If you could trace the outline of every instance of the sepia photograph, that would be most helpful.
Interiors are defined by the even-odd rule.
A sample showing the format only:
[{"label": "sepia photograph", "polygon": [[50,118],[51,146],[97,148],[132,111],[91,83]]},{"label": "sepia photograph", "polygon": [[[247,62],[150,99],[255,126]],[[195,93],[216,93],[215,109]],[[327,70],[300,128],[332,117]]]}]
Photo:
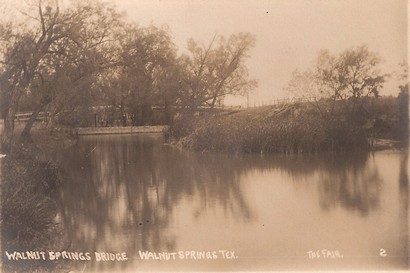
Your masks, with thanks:
[{"label": "sepia photograph", "polygon": [[409,32],[409,1],[403,0],[0,0],[0,273],[241,272],[394,272],[410,270],[409,204]]}]

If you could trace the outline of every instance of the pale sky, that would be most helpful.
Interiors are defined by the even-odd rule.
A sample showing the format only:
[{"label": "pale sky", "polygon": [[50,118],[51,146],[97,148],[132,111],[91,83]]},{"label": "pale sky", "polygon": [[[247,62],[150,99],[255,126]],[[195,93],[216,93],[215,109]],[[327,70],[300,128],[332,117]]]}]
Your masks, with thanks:
[{"label": "pale sky", "polygon": [[[250,32],[256,35],[257,40],[248,62],[248,66],[251,76],[258,80],[259,86],[252,96],[252,103],[268,102],[274,98],[289,96],[283,90],[290,78],[292,71],[297,68],[304,69],[312,65],[320,49],[327,49],[334,53],[338,53],[349,47],[366,44],[371,51],[375,51],[384,59],[383,72],[390,73],[399,70],[399,63],[405,61],[407,57],[407,0],[205,0],[113,0],[119,9],[128,13],[128,18],[142,26],[152,23],[156,25],[168,24],[173,34],[174,40],[181,53],[186,50],[186,42],[190,37],[208,44],[215,33],[227,35],[237,32]],[[398,90],[397,85],[390,80],[381,95],[397,94]]]},{"label": "pale sky", "polygon": [[[252,104],[268,103],[275,98],[282,98],[290,96],[283,90],[295,69],[305,69],[313,66],[319,50],[327,49],[334,53],[339,53],[345,49],[366,44],[370,50],[378,53],[385,60],[381,68],[385,74],[399,71],[399,64],[407,59],[408,0],[102,0],[115,3],[119,10],[126,12],[128,19],[144,27],[152,23],[158,26],[166,24],[171,29],[174,40],[180,52],[185,52],[187,40],[193,38],[207,45],[216,33],[228,36],[233,33],[242,32],[249,32],[256,35],[256,45],[250,53],[251,57],[247,63],[251,77],[258,81],[259,86],[250,97]],[[398,94],[398,84],[393,76],[385,85],[382,95]],[[0,0],[0,9],[5,11],[7,4],[31,0],[21,0],[9,2],[11,0]],[[225,101],[229,104],[238,103],[246,104],[246,99],[231,99]]]}]

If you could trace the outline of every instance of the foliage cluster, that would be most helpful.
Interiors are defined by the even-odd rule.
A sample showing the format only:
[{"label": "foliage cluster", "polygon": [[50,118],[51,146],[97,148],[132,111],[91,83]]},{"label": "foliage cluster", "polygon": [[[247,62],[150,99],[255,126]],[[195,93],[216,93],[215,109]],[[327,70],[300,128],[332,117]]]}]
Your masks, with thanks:
[{"label": "foliage cluster", "polygon": [[57,205],[52,195],[61,183],[57,166],[50,161],[42,161],[32,155],[30,149],[25,146],[19,147],[13,154],[2,159],[1,163],[2,167],[1,188],[1,225],[2,247],[3,251],[2,256],[2,270],[5,272],[56,272],[62,265],[54,261],[32,260],[15,261],[7,259],[4,251],[12,252],[17,251],[24,252],[28,250],[33,251],[46,251],[52,249],[63,249],[63,237],[62,226],[55,221],[57,213]]},{"label": "foliage cluster", "polygon": [[305,71],[295,70],[285,90],[297,96],[308,97],[316,101],[323,99],[330,99],[332,103],[324,105],[320,104],[315,105],[322,112],[327,112],[331,114],[335,111],[336,104],[343,105],[344,111],[352,116],[359,116],[367,102],[366,98],[375,97],[379,97],[381,88],[389,75],[381,73],[378,66],[382,62],[378,54],[369,50],[364,44],[363,46],[349,48],[338,54],[331,54],[328,50],[323,50],[319,53],[315,64],[312,68]]},{"label": "foliage cluster", "polygon": [[[0,92],[1,116],[4,120],[5,128],[1,143],[3,152],[8,152],[11,148],[14,129],[14,119],[17,112],[22,110],[31,111],[32,115],[22,133],[25,139],[30,140],[30,132],[36,118],[41,111],[48,112],[47,126],[52,127],[62,121],[73,126],[81,126],[81,114],[94,106],[113,107],[121,117],[127,115],[132,116],[132,125],[144,125],[153,119],[153,106],[164,109],[167,123],[171,122],[176,108],[193,111],[199,107],[207,106],[212,108],[228,94],[243,94],[251,91],[257,83],[249,77],[245,61],[255,43],[255,37],[248,33],[233,34],[228,37],[216,35],[208,46],[192,39],[188,41],[188,54],[178,55],[171,33],[167,26],[159,27],[152,25],[144,27],[130,22],[111,5],[98,0],[84,1],[74,1],[67,5],[63,2],[48,0],[26,1],[22,8],[20,16],[24,21],[0,20],[0,46],[3,50],[0,54]],[[126,126],[126,120],[122,119],[122,126]]]}]

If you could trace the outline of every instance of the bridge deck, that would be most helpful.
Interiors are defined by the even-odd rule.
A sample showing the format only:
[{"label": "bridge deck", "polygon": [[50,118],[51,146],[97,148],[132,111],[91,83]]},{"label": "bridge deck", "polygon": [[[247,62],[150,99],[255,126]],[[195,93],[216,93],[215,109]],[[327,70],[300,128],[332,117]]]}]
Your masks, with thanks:
[{"label": "bridge deck", "polygon": [[114,134],[126,134],[149,133],[163,133],[167,131],[169,127],[170,126],[140,126],[118,127],[95,127],[77,128],[77,131],[78,135],[91,135]]}]

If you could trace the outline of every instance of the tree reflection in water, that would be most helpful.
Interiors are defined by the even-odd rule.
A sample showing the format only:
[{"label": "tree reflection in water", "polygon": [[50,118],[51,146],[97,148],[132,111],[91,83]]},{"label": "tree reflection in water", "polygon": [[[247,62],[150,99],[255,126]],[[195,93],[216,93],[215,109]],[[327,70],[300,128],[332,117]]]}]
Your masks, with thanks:
[{"label": "tree reflection in water", "polygon": [[175,251],[175,239],[167,230],[170,218],[175,207],[183,197],[198,194],[201,206],[196,209],[195,218],[200,217],[201,211],[212,206],[221,206],[225,208],[225,212],[233,217],[247,221],[252,219],[252,211],[242,195],[239,178],[245,170],[230,160],[228,156],[199,155],[160,145],[162,138],[154,137],[135,138],[112,136],[86,138],[62,156],[61,160],[67,182],[61,194],[62,214],[72,245],[78,250],[78,246],[85,251],[94,250],[134,253],[140,249],[155,251]]},{"label": "tree reflection in water", "polygon": [[369,155],[363,154],[357,154],[355,155],[342,155],[334,156],[328,160],[328,169],[320,172],[319,192],[320,194],[320,204],[323,209],[328,210],[339,205],[347,209],[357,211],[366,216],[372,210],[378,208],[381,186],[382,182],[375,164],[368,160]]},{"label": "tree reflection in water", "polygon": [[409,231],[409,185],[408,170],[409,172],[408,158],[410,150],[409,150],[401,157],[399,176],[399,189],[400,211],[400,219],[403,219],[403,223],[400,227],[400,234],[402,234],[402,242],[409,242],[403,244],[403,248],[401,251],[403,259],[407,269],[408,269],[410,265],[409,256],[410,258],[409,248],[410,246]]},{"label": "tree reflection in water", "polygon": [[293,178],[294,183],[301,183],[301,181],[316,175],[318,176],[318,182],[319,202],[322,209],[327,210],[340,206],[346,209],[359,211],[361,214],[365,215],[378,206],[382,182],[375,163],[371,161],[372,155],[364,153],[358,153],[356,154],[330,154],[308,155],[271,155],[260,158],[254,159],[251,165],[239,165],[242,170],[248,170],[253,168],[257,168],[261,170],[269,170],[278,169],[286,173]]},{"label": "tree reflection in water", "polygon": [[199,221],[204,213],[216,207],[223,210],[226,217],[245,224],[254,222],[258,218],[257,208],[252,208],[252,200],[247,199],[247,194],[244,189],[243,177],[252,172],[265,172],[280,171],[292,178],[295,186],[305,180],[317,179],[319,204],[324,211],[339,207],[358,212],[364,217],[378,207],[382,182],[371,155],[362,154],[352,155],[305,155],[301,156],[271,155],[246,155],[238,156],[208,153],[202,154],[182,150],[170,146],[162,145],[162,137],[154,136],[111,136],[83,137],[76,146],[65,153],[60,160],[64,168],[67,183],[61,193],[62,216],[74,251],[103,251],[136,253],[140,250],[161,251],[176,251],[178,239],[172,226],[173,220],[176,210],[183,200],[195,199],[194,206],[190,211],[193,221]]}]

